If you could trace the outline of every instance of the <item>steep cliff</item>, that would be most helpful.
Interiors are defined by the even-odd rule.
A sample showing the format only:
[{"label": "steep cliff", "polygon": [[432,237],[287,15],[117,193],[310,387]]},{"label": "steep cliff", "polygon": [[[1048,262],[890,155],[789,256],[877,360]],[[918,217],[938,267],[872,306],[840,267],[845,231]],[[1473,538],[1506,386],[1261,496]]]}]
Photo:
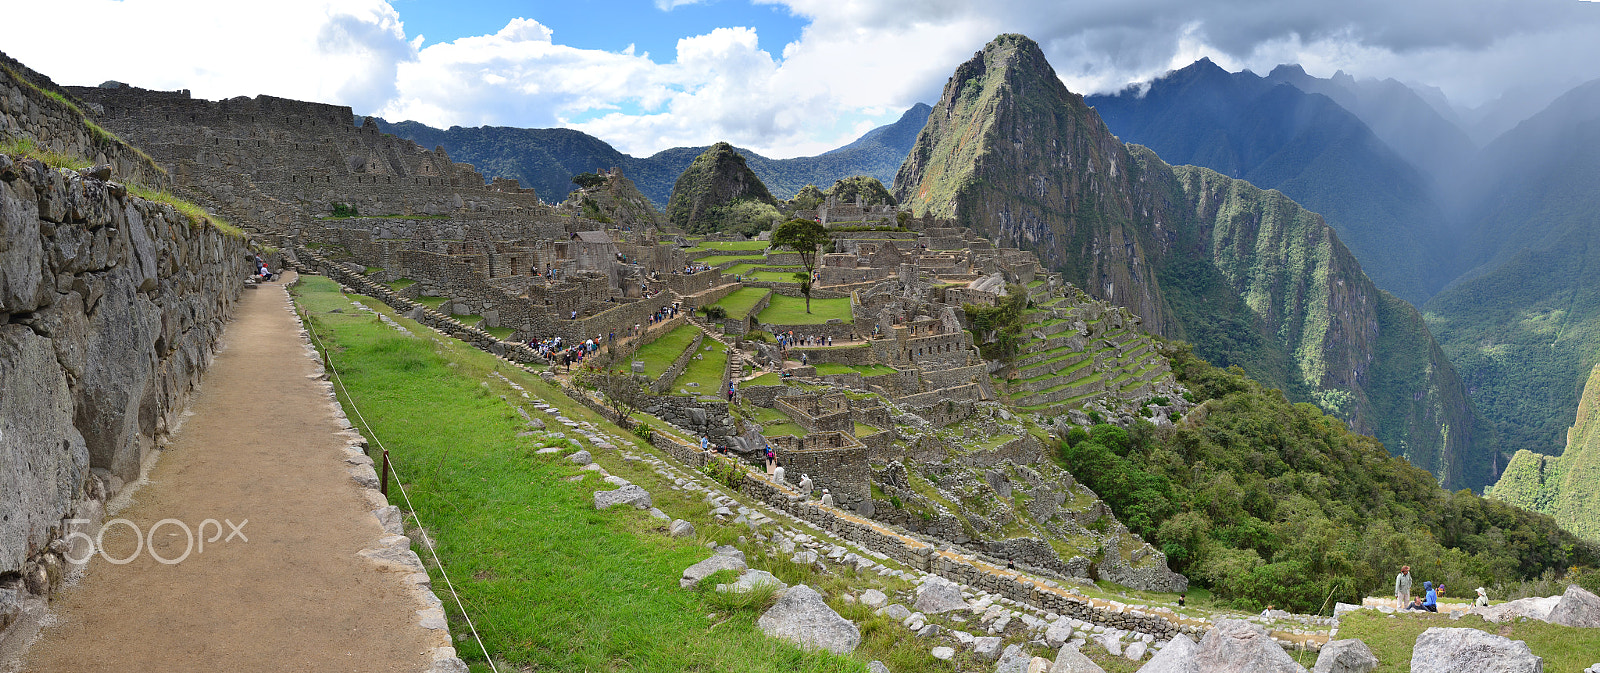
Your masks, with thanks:
[{"label": "steep cliff", "polygon": [[745,159],[726,143],[717,143],[696,158],[676,181],[667,210],[670,223],[690,233],[752,233],[769,228],[777,217],[776,202],[762,182],[746,164]]},{"label": "steep cliff", "polygon": [[560,206],[564,209],[595,221],[643,228],[660,226],[663,220],[648,200],[636,187],[633,182],[617,170],[602,174],[605,181],[592,187],[582,187],[572,191]]},{"label": "steep cliff", "polygon": [[1600,542],[1600,365],[1591,371],[1579,402],[1575,424],[1567,432],[1565,451],[1559,456],[1544,455],[1520,449],[1510,461],[1500,479],[1487,493],[1491,497],[1528,509],[1553,516],[1562,527],[1588,540]]},{"label": "steep cliff", "polygon": [[1140,314],[1151,331],[1193,342],[1198,353],[1221,366],[1234,364],[1299,401],[1312,401],[1454,487],[1481,487],[1491,478],[1484,432],[1460,382],[1415,310],[1375,287],[1324,219],[1283,196],[1203,168],[1168,166],[1146,148],[1121,144],[1077,94],[1067,91],[1031,39],[1004,34],[956,71],[896,180],[895,195],[917,213],[951,217],[1004,245],[1031,249],[1073,283]]}]

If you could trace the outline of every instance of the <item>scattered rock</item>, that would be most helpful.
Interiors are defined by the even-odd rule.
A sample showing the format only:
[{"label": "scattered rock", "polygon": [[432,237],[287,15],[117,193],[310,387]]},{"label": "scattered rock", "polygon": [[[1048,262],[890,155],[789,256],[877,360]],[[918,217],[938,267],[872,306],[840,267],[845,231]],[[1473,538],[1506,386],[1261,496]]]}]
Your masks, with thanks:
[{"label": "scattered rock", "polygon": [[999,658],[995,673],[1025,673],[1032,657],[1023,650],[1020,644],[1012,644],[1007,646]]},{"label": "scattered rock", "polygon": [[1130,661],[1137,662],[1143,659],[1148,650],[1148,645],[1143,640],[1131,642],[1123,651],[1122,656]]},{"label": "scattered rock", "polygon": [[1357,639],[1345,639],[1332,641],[1324,645],[1313,668],[1313,673],[1368,673],[1377,667],[1379,662],[1365,643]]},{"label": "scattered rock", "polygon": [[813,551],[803,551],[795,553],[791,558],[791,561],[797,564],[806,565],[810,565],[816,563],[818,559],[817,554]]},{"label": "scattered rock", "polygon": [[974,654],[981,658],[993,661],[999,657],[1001,651],[1000,647],[1002,639],[997,636],[975,637],[973,644],[973,648]]},{"label": "scattered rock", "polygon": [[952,611],[969,609],[962,596],[959,587],[948,581],[932,580],[924,584],[913,607],[918,611],[928,614],[938,614]]},{"label": "scattered rock", "polygon": [[1500,623],[1511,621],[1519,617],[1525,617],[1542,620],[1546,620],[1560,600],[1561,596],[1526,598],[1491,606],[1471,608],[1467,613],[1478,615],[1489,622]]},{"label": "scattered rock", "polygon": [[1200,642],[1194,660],[1202,671],[1268,673],[1305,673],[1305,669],[1297,663],[1258,625],[1242,620],[1220,619]]},{"label": "scattered rock", "polygon": [[893,604],[878,610],[874,614],[885,616],[898,621],[903,621],[911,616],[911,611],[903,605],[897,604]]},{"label": "scattered rock", "polygon": [[788,585],[766,571],[746,569],[734,584],[719,584],[716,590],[721,592],[744,593],[752,590],[761,585],[769,585],[774,587],[780,592],[787,589]]},{"label": "scattered rock", "polygon": [[945,661],[953,660],[956,651],[950,647],[941,647],[933,647],[930,653],[934,658]]},{"label": "scattered rock", "polygon": [[611,491],[596,491],[593,495],[595,509],[602,510],[621,504],[630,504],[643,509],[651,506],[651,498],[649,493],[639,485],[630,484]]},{"label": "scattered rock", "polygon": [[880,661],[874,660],[868,664],[868,673],[890,673],[889,668]]},{"label": "scattered rock", "polygon": [[669,527],[669,536],[677,538],[693,536],[696,532],[693,524],[685,520],[677,519],[672,521]]},{"label": "scattered rock", "polygon": [[882,592],[876,589],[869,589],[860,595],[860,601],[862,604],[875,609],[884,607],[887,603],[887,596]]},{"label": "scattered rock", "polygon": [[[1199,646],[1186,635],[1178,634],[1168,642],[1166,646],[1160,650],[1137,673],[1198,673],[1200,669],[1197,660]],[[1059,673],[1053,669],[1052,673]]]},{"label": "scattered rock", "polygon": [[1044,637],[1048,645],[1053,648],[1059,647],[1067,641],[1071,639],[1073,633],[1073,629],[1070,623],[1065,619],[1059,619],[1046,630]]},{"label": "scattered rock", "polygon": [[743,558],[719,553],[713,555],[709,558],[693,565],[686,569],[680,579],[680,587],[685,588],[692,588],[707,576],[722,570],[732,570],[742,572],[748,568]]},{"label": "scattered rock", "polygon": [[1572,627],[1589,628],[1600,628],[1600,597],[1574,584],[1569,586],[1549,614],[1547,619],[1550,623]]},{"label": "scattered rock", "polygon": [[585,450],[581,450],[568,456],[568,460],[577,465],[586,465],[592,462],[592,457],[589,451]]},{"label": "scattered rock", "polygon": [[1469,628],[1444,628],[1434,627],[1426,630],[1417,640],[1413,648],[1411,672],[1416,673],[1542,673],[1543,659],[1533,654],[1525,642],[1511,640],[1504,637]]},{"label": "scattered rock", "polygon": [[758,625],[765,634],[787,640],[807,649],[824,649],[839,654],[848,654],[860,644],[860,632],[856,625],[840,616],[829,607],[819,593],[807,585],[799,585],[788,591],[775,605],[759,618]]},{"label": "scattered rock", "polygon": [[[1062,647],[1048,673],[1105,673],[1103,669],[1083,654],[1075,647],[1068,645]],[[1140,672],[1149,671],[1148,665]]]}]

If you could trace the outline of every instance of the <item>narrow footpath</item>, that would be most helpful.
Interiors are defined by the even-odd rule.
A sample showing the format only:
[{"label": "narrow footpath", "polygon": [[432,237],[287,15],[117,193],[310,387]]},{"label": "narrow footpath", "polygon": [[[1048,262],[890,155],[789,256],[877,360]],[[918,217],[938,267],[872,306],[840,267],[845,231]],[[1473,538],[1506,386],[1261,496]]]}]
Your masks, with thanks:
[{"label": "narrow footpath", "polygon": [[[421,671],[429,667],[429,648],[445,645],[443,632],[420,628],[416,611],[425,607],[409,590],[403,573],[383,569],[356,554],[384,535],[370,504],[345,469],[341,425],[303,344],[281,283],[244,291],[235,320],[226,327],[225,346],[207,372],[185,422],[127,508],[115,514],[137,526],[147,541],[129,563],[113,564],[134,554],[136,543],[129,525],[118,523],[105,529],[106,556],[96,556],[79,585],[66,590],[52,605],[55,625],[45,627],[20,664],[24,671]],[[180,521],[207,541],[183,557],[188,540],[183,529],[167,519]],[[152,552],[168,560],[184,558],[170,565],[155,560]]]}]

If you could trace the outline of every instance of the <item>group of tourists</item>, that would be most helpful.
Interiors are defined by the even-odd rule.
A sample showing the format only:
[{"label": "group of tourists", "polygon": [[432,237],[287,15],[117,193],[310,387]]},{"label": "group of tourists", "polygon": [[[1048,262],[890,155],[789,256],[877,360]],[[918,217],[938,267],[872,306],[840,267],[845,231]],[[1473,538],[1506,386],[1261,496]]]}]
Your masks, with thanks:
[{"label": "group of tourists", "polygon": [[[581,364],[599,351],[608,340],[605,335],[597,335],[580,343],[568,345],[560,336],[553,337],[527,343],[537,354],[551,364],[564,367],[570,371],[573,364]],[[615,334],[611,333],[610,341],[615,339]]]},{"label": "group of tourists", "polygon": [[779,346],[784,349],[806,346],[833,346],[833,336],[809,335],[796,336],[791,329],[787,332],[777,334],[776,338]]},{"label": "group of tourists", "polygon": [[682,271],[683,275],[691,275],[699,272],[711,270],[712,266],[702,263],[692,262],[685,265]]},{"label": "group of tourists", "polygon": [[[1423,581],[1423,595],[1415,597],[1411,595],[1413,584],[1410,565],[1402,567],[1395,581],[1395,593],[1397,609],[1438,612],[1438,600],[1445,596],[1445,585],[1440,582],[1437,586],[1431,581]],[[1489,602],[1485,587],[1478,587],[1476,591],[1477,595],[1473,604],[1477,606],[1488,606]]]},{"label": "group of tourists", "polygon": [[680,309],[680,304],[675,302],[658,310],[651,315],[648,320],[649,324],[653,326],[658,323],[666,321],[676,317]]}]

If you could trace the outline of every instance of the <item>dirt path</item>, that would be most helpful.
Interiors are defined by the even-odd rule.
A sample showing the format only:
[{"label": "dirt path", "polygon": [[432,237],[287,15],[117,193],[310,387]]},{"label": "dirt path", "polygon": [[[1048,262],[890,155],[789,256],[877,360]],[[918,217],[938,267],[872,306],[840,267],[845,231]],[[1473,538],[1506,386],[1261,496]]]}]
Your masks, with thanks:
[{"label": "dirt path", "polygon": [[[116,514],[138,526],[165,559],[182,557],[187,537],[179,526],[167,523],[150,536],[152,524],[174,518],[194,528],[209,518],[223,523],[205,528],[205,539],[224,534],[178,563],[167,566],[152,559],[148,543],[133,561],[119,566],[97,556],[80,584],[66,591],[52,607],[59,625],[45,628],[20,665],[27,671],[422,671],[430,661],[428,649],[446,643],[417,626],[419,605],[398,573],[383,572],[355,554],[383,535],[369,505],[344,469],[340,426],[301,343],[282,288],[275,284],[246,292],[225,335],[227,344],[205,376],[188,418],[127,508]],[[105,532],[107,555],[120,560],[135,551],[130,527],[117,523]],[[225,542],[233,522],[244,534]]]}]

